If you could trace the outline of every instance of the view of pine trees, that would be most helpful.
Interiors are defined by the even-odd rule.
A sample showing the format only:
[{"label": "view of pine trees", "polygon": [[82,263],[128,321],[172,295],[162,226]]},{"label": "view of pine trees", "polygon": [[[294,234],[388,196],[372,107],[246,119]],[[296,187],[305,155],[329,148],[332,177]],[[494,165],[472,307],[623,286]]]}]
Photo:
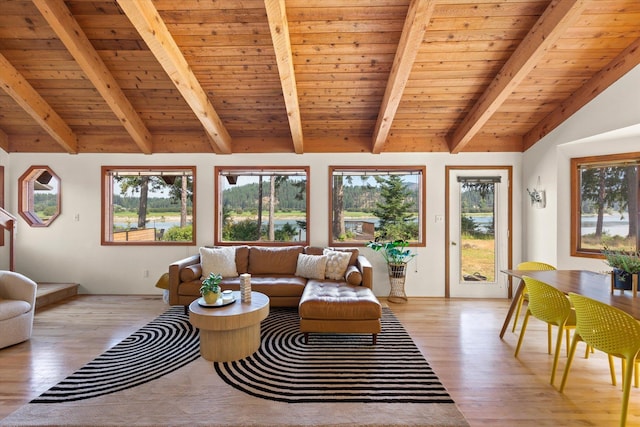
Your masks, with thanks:
[{"label": "view of pine trees", "polygon": [[[254,212],[258,210],[258,182],[244,185],[234,186],[223,191],[223,198],[226,210],[233,213]],[[277,211],[282,212],[291,212],[295,211],[302,212],[306,210],[306,198],[300,194],[300,186],[299,182],[288,180],[283,180],[279,185],[276,191],[277,205]],[[262,194],[268,196],[270,191],[270,183],[266,179],[262,184]],[[266,209],[268,201],[263,199],[263,207]]]},{"label": "view of pine trees", "polygon": [[[638,190],[640,181],[637,165],[628,166],[586,166],[581,169],[580,178],[581,204],[580,209],[581,221],[581,248],[590,248],[600,250],[605,246],[619,249],[636,250],[639,233],[637,220],[639,212]],[[607,226],[604,220],[608,217],[616,216],[620,221],[618,226]],[[585,232],[587,228],[594,231]]]},{"label": "view of pine trees", "polygon": [[332,206],[333,210],[332,227],[333,240],[344,242],[365,242],[373,239],[418,241],[420,237],[419,207],[420,199],[419,191],[422,174],[403,171],[405,173],[390,172],[386,174],[379,170],[372,174],[368,174],[364,171],[351,173],[345,172],[334,173],[332,189]]},{"label": "view of pine trees", "polygon": [[[180,202],[166,197],[154,197],[152,196],[147,198],[147,213],[175,213],[179,215],[181,207]],[[113,202],[116,212],[121,211],[133,212],[138,213],[140,196],[131,196],[113,195]],[[188,200],[187,205],[190,212],[192,205],[191,200]]]}]

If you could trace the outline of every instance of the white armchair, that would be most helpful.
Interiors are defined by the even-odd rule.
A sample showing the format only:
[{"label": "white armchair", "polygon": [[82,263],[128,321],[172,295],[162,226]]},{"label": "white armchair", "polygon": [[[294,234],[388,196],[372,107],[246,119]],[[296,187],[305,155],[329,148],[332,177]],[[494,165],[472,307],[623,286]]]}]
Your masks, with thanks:
[{"label": "white armchair", "polygon": [[28,340],[31,336],[35,309],[37,284],[33,281],[25,276],[19,273],[8,271],[0,271],[0,348],[2,348]]}]

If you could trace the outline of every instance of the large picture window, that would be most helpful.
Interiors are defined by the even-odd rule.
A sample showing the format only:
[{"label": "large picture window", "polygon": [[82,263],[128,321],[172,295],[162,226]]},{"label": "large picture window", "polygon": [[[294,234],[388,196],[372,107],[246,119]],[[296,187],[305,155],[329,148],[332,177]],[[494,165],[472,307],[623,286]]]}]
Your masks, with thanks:
[{"label": "large picture window", "polygon": [[571,159],[572,207],[572,255],[592,257],[600,257],[604,247],[614,250],[626,250],[635,251],[639,249],[639,200],[640,182],[639,178],[640,152],[623,154]]},{"label": "large picture window", "polygon": [[195,227],[195,167],[158,166],[148,167],[125,167],[102,166],[102,173],[102,244],[127,245],[194,245],[196,232]]},{"label": "large picture window", "polygon": [[378,238],[385,240],[406,239],[413,245],[425,246],[425,221],[424,206],[426,194],[425,176],[427,169],[423,166],[393,166],[361,167],[329,166],[330,189],[329,202],[330,233],[328,238],[332,246],[348,246],[359,245]]},{"label": "large picture window", "polygon": [[216,244],[241,243],[279,245],[308,245],[309,211],[308,207],[309,167],[215,167],[216,190],[215,201],[217,223],[215,239]]}]

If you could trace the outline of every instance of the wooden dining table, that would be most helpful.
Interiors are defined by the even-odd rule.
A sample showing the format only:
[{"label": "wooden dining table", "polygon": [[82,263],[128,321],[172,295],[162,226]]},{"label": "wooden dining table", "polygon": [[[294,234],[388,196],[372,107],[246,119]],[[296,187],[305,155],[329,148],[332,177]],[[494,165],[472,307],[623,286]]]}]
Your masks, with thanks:
[{"label": "wooden dining table", "polygon": [[585,296],[625,311],[636,319],[640,321],[640,297],[632,297],[632,291],[611,290],[611,275],[584,270],[547,270],[543,271],[521,270],[500,270],[505,274],[520,280],[513,295],[512,301],[500,333],[500,338],[502,338],[510,322],[524,288],[523,276],[528,276],[548,284],[567,294],[571,292]]}]

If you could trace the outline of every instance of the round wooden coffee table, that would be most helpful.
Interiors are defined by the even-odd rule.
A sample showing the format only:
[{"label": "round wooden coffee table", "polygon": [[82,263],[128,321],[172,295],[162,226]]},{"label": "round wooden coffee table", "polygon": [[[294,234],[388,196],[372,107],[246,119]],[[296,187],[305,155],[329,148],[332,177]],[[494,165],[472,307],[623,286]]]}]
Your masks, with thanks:
[{"label": "round wooden coffee table", "polygon": [[204,307],[199,305],[197,300],[189,304],[189,321],[194,327],[199,328],[200,342],[200,355],[208,361],[225,362],[245,358],[257,351],[260,345],[260,322],[269,315],[269,298],[264,294],[257,292],[251,292],[251,303],[240,302],[240,292],[234,291],[236,301],[229,305],[221,307]]}]

